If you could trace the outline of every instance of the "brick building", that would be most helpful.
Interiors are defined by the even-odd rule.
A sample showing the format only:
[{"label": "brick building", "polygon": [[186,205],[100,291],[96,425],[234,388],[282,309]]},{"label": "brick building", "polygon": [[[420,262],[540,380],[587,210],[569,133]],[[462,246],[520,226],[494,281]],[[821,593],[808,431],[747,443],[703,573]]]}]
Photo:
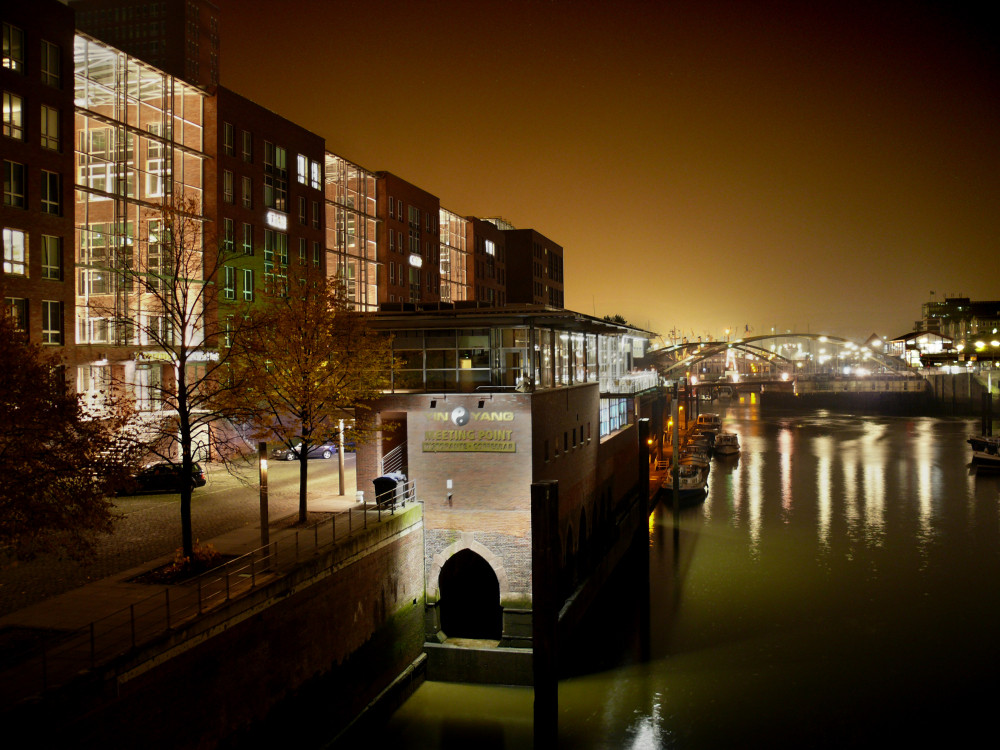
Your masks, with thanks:
[{"label": "brick building", "polygon": [[493,306],[503,306],[507,303],[506,282],[506,233],[492,222],[478,218],[470,218],[471,246],[471,265],[470,272],[471,298],[486,305]]},{"label": "brick building", "polygon": [[223,291],[220,304],[253,302],[261,295],[272,295],[291,288],[317,284],[326,277],[324,171],[326,152],[323,138],[226,88],[218,87],[216,94],[205,101],[205,150],[211,158],[205,165],[205,214],[211,218],[211,228],[206,232],[208,246],[221,248],[226,259],[217,281]]},{"label": "brick building", "polygon": [[564,306],[563,265],[563,248],[534,229],[517,229],[502,225],[506,239],[506,291],[508,303],[541,304],[560,308]]},{"label": "brick building", "polygon": [[214,3],[204,0],[70,0],[69,4],[76,12],[77,28],[176,77],[211,91],[219,82],[219,10]]},{"label": "brick building", "polygon": [[0,137],[4,181],[0,220],[2,230],[3,258],[0,281],[4,304],[31,341],[69,352],[73,344],[74,276],[73,267],[74,106],[73,63],[74,24],[72,11],[55,0],[40,0],[36,3],[4,3],[2,20],[2,66],[0,70],[0,90],[2,94],[3,128]]},{"label": "brick building", "polygon": [[529,645],[532,595],[530,490],[532,482],[558,480],[560,577],[566,591],[587,574],[592,555],[618,506],[634,494],[646,467],[639,464],[637,416],[655,414],[660,423],[650,428],[653,435],[663,432],[662,411],[648,405],[660,395],[655,371],[633,372],[633,356],[640,356],[647,333],[582,315],[538,306],[513,309],[456,306],[452,309],[375,313],[371,324],[394,334],[394,356],[404,364],[387,394],[372,406],[375,423],[390,427],[374,443],[358,446],[358,487],[371,497],[373,482],[397,457],[424,504],[425,568],[429,606],[429,640],[459,636],[492,639],[514,646]]},{"label": "brick building", "polygon": [[383,303],[423,303],[440,301],[440,203],[437,197],[389,172],[381,171],[377,174],[377,203],[379,214],[378,247],[383,259],[379,277],[379,301]]}]

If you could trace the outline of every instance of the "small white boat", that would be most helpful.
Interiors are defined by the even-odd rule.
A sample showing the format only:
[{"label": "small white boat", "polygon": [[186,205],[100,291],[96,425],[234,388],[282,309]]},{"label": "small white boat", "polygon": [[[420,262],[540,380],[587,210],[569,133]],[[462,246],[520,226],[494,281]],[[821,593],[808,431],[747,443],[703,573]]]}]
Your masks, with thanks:
[{"label": "small white boat", "polygon": [[721,432],[715,437],[714,451],[716,455],[733,455],[740,452],[740,447],[737,433],[725,432]]}]

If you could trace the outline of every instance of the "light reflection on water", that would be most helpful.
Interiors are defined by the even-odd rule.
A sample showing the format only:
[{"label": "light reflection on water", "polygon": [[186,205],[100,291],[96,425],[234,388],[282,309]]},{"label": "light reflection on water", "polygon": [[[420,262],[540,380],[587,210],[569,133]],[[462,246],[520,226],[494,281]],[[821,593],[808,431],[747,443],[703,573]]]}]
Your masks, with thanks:
[{"label": "light reflection on water", "polygon": [[[773,416],[737,408],[727,414],[726,428],[739,433],[743,452],[737,461],[714,462],[706,504],[681,514],[676,547],[672,513],[658,509],[650,519],[651,619],[650,661],[639,662],[629,632],[600,631],[593,638],[593,648],[621,647],[621,667],[560,682],[560,748],[866,747],[908,740],[916,746],[955,744],[991,728],[1000,652],[995,632],[1000,613],[996,582],[1000,566],[1000,478],[970,476],[966,435],[976,427],[971,421],[924,418],[853,417],[823,413]],[[532,692],[528,689],[425,683],[391,721],[385,737],[398,747],[531,748]]]}]

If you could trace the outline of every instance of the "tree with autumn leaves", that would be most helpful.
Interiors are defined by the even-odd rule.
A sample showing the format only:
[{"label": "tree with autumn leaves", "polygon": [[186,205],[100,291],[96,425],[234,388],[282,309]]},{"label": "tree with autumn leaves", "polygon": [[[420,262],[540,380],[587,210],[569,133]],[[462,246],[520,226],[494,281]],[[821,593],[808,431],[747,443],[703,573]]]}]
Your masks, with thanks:
[{"label": "tree with autumn leaves", "polygon": [[[233,392],[240,400],[243,413],[253,413],[252,430],[257,439],[299,448],[299,521],[305,523],[307,510],[308,447],[336,437],[341,419],[351,419],[388,386],[393,365],[390,338],[369,328],[364,314],[354,310],[341,285],[333,282],[302,285],[273,298],[253,313],[255,326],[233,343],[233,353],[229,360],[234,379],[245,385],[241,392]],[[363,443],[367,436],[362,428],[353,438]]]},{"label": "tree with autumn leaves", "polygon": [[28,341],[4,308],[0,313],[0,504],[0,550],[7,561],[30,558],[41,552],[55,552],[81,558],[91,551],[99,533],[111,533],[115,516],[111,497],[125,483],[139,456],[135,417],[126,400],[115,400],[111,393],[97,409],[75,393],[66,380],[65,368],[56,354]]}]

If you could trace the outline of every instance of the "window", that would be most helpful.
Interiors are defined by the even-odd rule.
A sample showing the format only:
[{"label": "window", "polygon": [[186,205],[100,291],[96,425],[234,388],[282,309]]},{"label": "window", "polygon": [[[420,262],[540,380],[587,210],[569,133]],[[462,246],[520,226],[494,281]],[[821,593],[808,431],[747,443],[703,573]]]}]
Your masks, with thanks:
[{"label": "window", "polygon": [[282,211],[287,211],[287,194],[288,190],[287,177],[286,150],[265,140],[264,149],[264,202],[267,207]]},{"label": "window", "polygon": [[389,217],[394,217],[394,200],[393,196],[388,196],[388,211]]},{"label": "window", "polygon": [[308,241],[304,238],[299,238],[299,261],[300,265],[306,265],[308,260]]},{"label": "window", "polygon": [[59,46],[48,41],[42,40],[41,45],[41,75],[42,83],[49,86],[57,88],[61,88],[61,50]]},{"label": "window", "polygon": [[307,212],[306,199],[300,196],[298,199],[299,219],[299,224],[306,225],[308,221]]},{"label": "window", "polygon": [[15,330],[22,333],[27,333],[28,329],[28,300],[23,298],[5,298],[4,303],[10,317],[13,322]]},{"label": "window", "polygon": [[44,148],[58,151],[60,147],[60,133],[59,110],[42,104],[40,121],[41,131],[41,146]]},{"label": "window", "polygon": [[42,344],[48,344],[61,345],[63,342],[63,303],[59,301],[42,300]]},{"label": "window", "polygon": [[234,176],[232,171],[228,170],[224,170],[223,177],[223,198],[224,202],[230,204],[234,203]]},{"label": "window", "polygon": [[4,160],[4,198],[3,202],[5,206],[24,208],[26,207],[25,189],[25,168],[23,164]]},{"label": "window", "polygon": [[234,127],[231,123],[225,122],[223,125],[223,151],[226,156],[235,156]]},{"label": "window", "polygon": [[235,299],[236,293],[236,269],[228,265],[224,267],[224,280],[223,295],[224,299],[231,300]]},{"label": "window", "polygon": [[62,254],[62,238],[57,236],[42,235],[41,240],[42,278],[52,280],[61,281],[63,277]]},{"label": "window", "polygon": [[41,206],[44,213],[56,215],[61,215],[61,175],[57,173],[42,170],[41,189]]},{"label": "window", "polygon": [[304,185],[307,184],[308,177],[307,173],[308,165],[308,161],[307,157],[301,154],[297,154],[297,182]]},{"label": "window", "polygon": [[235,236],[234,221],[230,218],[223,218],[223,249],[226,254],[234,252]]},{"label": "window", "polygon": [[253,246],[253,226],[248,223],[243,223],[243,239],[242,243],[244,255],[254,255]]},{"label": "window", "polygon": [[24,140],[23,111],[23,101],[21,97],[8,92],[3,92],[3,135],[19,140]]},{"label": "window", "polygon": [[313,265],[318,267],[321,263],[321,250],[320,243],[315,240],[312,244]]},{"label": "window", "polygon": [[252,163],[252,134],[248,131],[243,131],[242,136],[242,158],[244,162]]},{"label": "window", "polygon": [[247,301],[253,301],[254,297],[254,286],[253,269],[243,269],[243,298]]},{"label": "window", "polygon": [[252,209],[252,179],[248,176],[244,176],[242,179],[242,204],[244,208]]},{"label": "window", "polygon": [[389,248],[390,252],[395,250],[395,233],[391,230],[388,232]]},{"label": "window", "polygon": [[322,165],[316,161],[312,161],[310,164],[310,183],[313,188],[320,189],[322,186]]},{"label": "window", "polygon": [[27,275],[28,246],[27,235],[24,231],[4,227],[3,232],[4,259],[3,267],[4,273],[23,276]]},{"label": "window", "polygon": [[24,32],[19,28],[3,22],[2,29],[2,64],[4,68],[15,72],[24,73]]},{"label": "window", "polygon": [[312,224],[314,228],[319,229],[320,227],[320,216],[319,201],[312,201]]}]

